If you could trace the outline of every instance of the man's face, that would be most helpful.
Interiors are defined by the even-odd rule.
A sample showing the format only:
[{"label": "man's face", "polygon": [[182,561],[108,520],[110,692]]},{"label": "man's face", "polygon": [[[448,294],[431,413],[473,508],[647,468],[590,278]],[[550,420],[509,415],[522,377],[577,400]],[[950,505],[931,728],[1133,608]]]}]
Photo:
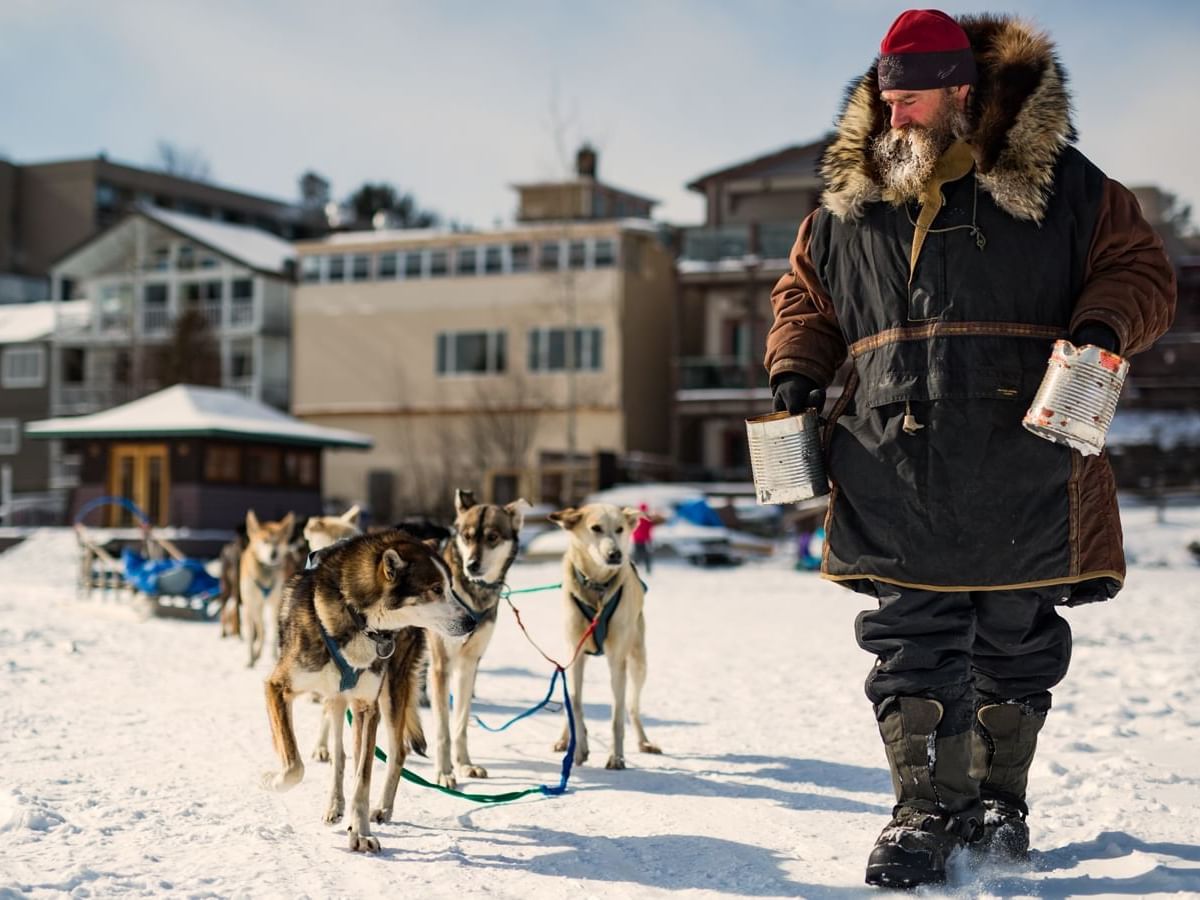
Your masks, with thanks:
[{"label": "man's face", "polygon": [[885,186],[900,197],[915,197],[929,178],[939,157],[967,127],[963,110],[968,88],[963,87],[918,91],[885,91],[879,96],[889,106],[891,127],[876,137],[872,144],[871,152]]},{"label": "man's face", "polygon": [[963,86],[949,91],[943,88],[915,91],[905,91],[895,90],[883,91],[880,96],[889,109],[891,128],[896,129],[913,125],[928,128],[948,118],[961,104],[960,96],[965,98],[967,87]]}]

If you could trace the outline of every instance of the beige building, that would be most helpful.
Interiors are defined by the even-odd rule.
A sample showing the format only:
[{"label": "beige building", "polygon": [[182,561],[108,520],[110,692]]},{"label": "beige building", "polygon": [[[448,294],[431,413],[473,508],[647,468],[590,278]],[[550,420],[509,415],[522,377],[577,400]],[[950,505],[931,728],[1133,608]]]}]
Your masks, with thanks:
[{"label": "beige building", "polygon": [[325,458],[325,494],[335,502],[365,502],[378,521],[445,508],[455,487],[476,489],[478,496],[505,502],[518,496],[551,503],[576,498],[632,459],[663,459],[669,450],[670,356],[674,294],[674,263],[651,221],[626,219],[523,224],[491,232],[400,231],[344,233],[297,245],[301,282],[295,294],[293,413],[308,422],[369,434],[375,443],[370,453],[330,453]]}]

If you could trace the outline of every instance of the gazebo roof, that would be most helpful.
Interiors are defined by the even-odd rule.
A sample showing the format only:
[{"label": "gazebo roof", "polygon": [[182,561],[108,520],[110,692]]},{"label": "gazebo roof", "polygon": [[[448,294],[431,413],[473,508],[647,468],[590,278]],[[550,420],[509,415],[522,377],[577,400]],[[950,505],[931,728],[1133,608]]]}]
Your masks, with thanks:
[{"label": "gazebo roof", "polygon": [[27,423],[25,433],[32,438],[105,438],[209,437],[245,441],[253,440],[314,447],[338,447],[368,449],[374,444],[370,437],[361,433],[309,424],[271,407],[229,390],[191,385],[176,385],[123,405],[89,415],[56,418]]}]

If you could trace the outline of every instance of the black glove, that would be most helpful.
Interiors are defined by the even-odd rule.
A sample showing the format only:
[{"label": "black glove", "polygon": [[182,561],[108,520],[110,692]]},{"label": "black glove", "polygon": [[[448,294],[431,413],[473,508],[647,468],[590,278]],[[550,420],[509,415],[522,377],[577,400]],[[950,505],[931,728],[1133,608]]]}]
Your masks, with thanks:
[{"label": "black glove", "polygon": [[1093,345],[1113,353],[1119,353],[1120,344],[1118,336],[1112,328],[1103,323],[1093,320],[1084,322],[1072,333],[1071,342],[1077,347],[1082,347],[1086,345]]},{"label": "black glove", "polygon": [[775,412],[786,411],[792,415],[797,415],[810,408],[815,409],[819,414],[822,410],[825,402],[825,390],[814,381],[806,376],[797,373],[785,372],[776,377],[774,388],[773,404]]}]

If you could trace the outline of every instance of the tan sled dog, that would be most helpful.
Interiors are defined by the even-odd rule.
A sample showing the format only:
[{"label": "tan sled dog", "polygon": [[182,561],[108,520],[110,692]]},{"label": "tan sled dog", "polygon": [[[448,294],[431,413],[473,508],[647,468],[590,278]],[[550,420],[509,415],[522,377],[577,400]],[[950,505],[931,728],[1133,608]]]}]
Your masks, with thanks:
[{"label": "tan sled dog", "polygon": [[325,549],[337,541],[360,534],[359,521],[360,509],[357,504],[339,516],[312,516],[305,522],[303,533],[310,552]]},{"label": "tan sled dog", "polygon": [[[471,492],[458,490],[455,497],[456,518],[454,535],[445,548],[443,555],[452,572],[454,591],[463,608],[476,623],[475,631],[464,641],[444,639],[435,634],[430,635],[429,695],[436,722],[436,759],[438,783],[453,789],[460,779],[487,777],[486,769],[472,763],[467,744],[467,730],[478,667],[493,635],[504,581],[519,549],[518,536],[528,504],[523,498],[505,506],[477,504]],[[449,691],[453,676],[453,742],[451,736]]]},{"label": "tan sled dog", "polygon": [[[569,533],[571,539],[563,561],[563,580],[568,646],[573,650],[598,614],[600,621],[569,670],[571,699],[576,735],[575,764],[581,764],[588,759],[588,738],[583,716],[582,686],[586,655],[604,655],[608,659],[613,696],[612,715],[612,749],[605,766],[609,769],[625,769],[624,734],[626,715],[626,684],[629,675],[628,712],[637,735],[639,751],[658,754],[662,751],[648,740],[640,716],[640,698],[647,672],[644,613],[644,588],[629,557],[631,531],[643,514],[639,510],[606,504],[592,504],[579,508],[569,508],[550,514],[549,518]],[[554,749],[560,753],[568,748],[569,727],[565,724],[563,734]]]},{"label": "tan sled dog", "polygon": [[[313,569],[307,569],[290,582],[282,633],[282,653],[264,687],[274,744],[283,769],[263,775],[264,787],[286,791],[302,781],[304,770],[293,730],[292,703],[298,693],[316,692],[326,700],[326,713],[341,718],[348,706],[353,710],[356,778],[350,813],[350,850],[373,852],[379,849],[378,840],[370,834],[369,795],[381,701],[400,741],[392,740],[384,807],[373,816],[377,820],[389,819],[396,783],[407,747],[402,734],[414,724],[415,669],[424,650],[425,628],[451,635],[467,635],[475,624],[452,599],[450,571],[434,551],[399,531],[356,537],[328,549]],[[333,729],[333,782],[324,821],[337,822],[346,810],[342,784],[346,759],[340,729]]]},{"label": "tan sled dog", "polygon": [[253,510],[246,513],[247,547],[241,555],[239,571],[239,589],[242,611],[242,632],[249,648],[248,667],[254,667],[267,640],[277,650],[275,637],[278,629],[272,628],[272,637],[268,638],[265,625],[266,611],[270,611],[273,624],[277,623],[285,579],[284,567],[295,516],[289,512],[281,521],[260,523]]}]

